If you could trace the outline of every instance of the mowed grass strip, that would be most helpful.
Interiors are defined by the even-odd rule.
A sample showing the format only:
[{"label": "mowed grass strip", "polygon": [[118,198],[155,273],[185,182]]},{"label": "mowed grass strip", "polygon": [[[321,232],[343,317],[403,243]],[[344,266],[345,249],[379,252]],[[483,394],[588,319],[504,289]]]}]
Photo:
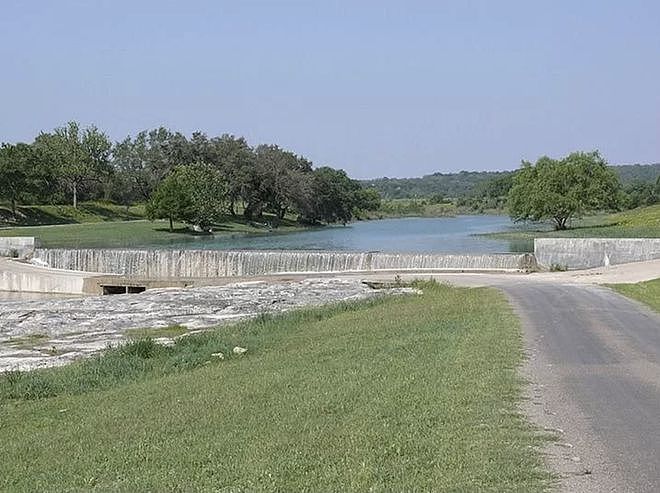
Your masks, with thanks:
[{"label": "mowed grass strip", "polygon": [[[158,365],[171,365],[176,358],[190,359],[194,345],[207,363],[161,374],[153,367],[138,377],[80,390],[72,375],[60,384],[58,396],[33,400],[9,399],[6,393],[0,406],[0,490],[23,491],[445,491],[541,491],[551,481],[541,464],[538,448],[544,439],[517,412],[522,383],[516,370],[523,356],[519,322],[501,294],[495,290],[456,288],[425,283],[422,294],[304,311],[183,338],[188,346],[172,349],[167,356],[142,354],[147,359],[156,358]],[[210,357],[211,351],[227,351],[236,344],[249,349],[244,356]]]},{"label": "mowed grass strip", "polygon": [[660,279],[657,279],[633,284],[615,284],[607,285],[622,294],[629,297],[642,302],[648,305],[656,311],[660,312]]}]

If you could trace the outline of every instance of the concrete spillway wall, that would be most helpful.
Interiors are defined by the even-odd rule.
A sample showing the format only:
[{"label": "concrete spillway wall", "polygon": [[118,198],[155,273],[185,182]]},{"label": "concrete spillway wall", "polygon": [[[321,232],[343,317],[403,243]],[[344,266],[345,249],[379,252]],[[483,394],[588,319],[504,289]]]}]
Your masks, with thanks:
[{"label": "concrete spillway wall", "polygon": [[0,237],[0,256],[22,258],[31,254],[39,245],[38,239],[31,237]]},{"label": "concrete spillway wall", "polygon": [[37,293],[79,294],[87,292],[85,288],[87,274],[83,273],[62,270],[48,269],[0,257],[0,291],[30,292]]},{"label": "concrete spillway wall", "polygon": [[40,259],[53,268],[141,277],[154,279],[226,277],[315,272],[319,273],[373,271],[426,270],[526,270],[535,266],[532,254],[494,254],[472,255],[428,254],[397,254],[299,251],[240,251],[194,250],[71,249],[36,249],[33,257]]},{"label": "concrete spillway wall", "polygon": [[538,265],[544,268],[550,268],[554,266],[571,269],[583,269],[634,262],[660,259],[660,239],[648,238],[546,238],[534,240],[534,252]]}]

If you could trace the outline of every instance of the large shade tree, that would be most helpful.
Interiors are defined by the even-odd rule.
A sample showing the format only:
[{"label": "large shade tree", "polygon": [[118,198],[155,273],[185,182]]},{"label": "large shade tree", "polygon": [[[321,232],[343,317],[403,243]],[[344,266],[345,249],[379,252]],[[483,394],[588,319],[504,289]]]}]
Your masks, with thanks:
[{"label": "large shade tree", "polygon": [[35,153],[29,145],[21,143],[16,144],[2,144],[0,147],[0,198],[10,201],[12,214],[16,215],[16,209],[17,203],[22,201],[29,197],[31,193],[35,188],[38,178],[38,172],[35,165],[36,164]]},{"label": "large shade tree", "polygon": [[184,222],[197,227],[203,231],[209,231],[212,225],[219,220],[226,209],[226,185],[219,171],[213,167],[205,164],[176,166],[154,192],[146,208],[147,216],[151,219],[169,219],[169,230],[173,232],[173,224],[175,220]]},{"label": "large shade tree", "polygon": [[190,142],[191,150],[195,161],[205,163],[213,166],[221,172],[227,184],[227,197],[229,214],[236,216],[236,205],[241,202],[245,204],[258,201],[260,182],[255,165],[255,154],[244,138],[228,134],[224,134],[218,137],[209,138],[203,133],[197,132],[192,135]]},{"label": "large shade tree", "polygon": [[516,173],[508,198],[508,204],[510,215],[515,221],[530,220],[536,221],[551,220],[555,228],[559,230],[566,229],[571,219],[589,211],[615,209],[618,205],[620,194],[620,186],[618,178],[598,152],[575,152],[562,159],[556,160],[545,156],[538,159],[536,163],[523,162],[521,169]]},{"label": "large shade tree", "polygon": [[306,222],[324,222],[329,223],[340,222],[345,224],[352,219],[355,209],[368,203],[370,198],[363,196],[363,190],[358,182],[349,178],[344,170],[339,170],[328,167],[321,167],[314,170],[311,176],[310,193],[302,198],[305,199],[299,207],[301,212],[301,219]]},{"label": "large shade tree", "polygon": [[274,145],[260,145],[255,150],[255,174],[251,179],[256,179],[256,183],[252,186],[252,194],[245,208],[244,213],[247,218],[259,217],[264,210],[268,210],[276,215],[277,220],[283,219],[288,211],[296,208],[296,204],[302,200],[301,194],[308,192],[310,189],[307,185],[312,172],[312,163],[306,159],[291,152]]},{"label": "large shade tree", "polygon": [[134,138],[128,137],[114,145],[112,154],[115,173],[114,195],[121,197],[120,202],[125,197],[137,202],[149,199],[158,186],[174,167],[182,163],[195,162],[188,140],[181,134],[162,127],[153,130],[139,132]]},{"label": "large shade tree", "polygon": [[73,208],[77,207],[80,190],[87,181],[100,180],[102,176],[110,173],[110,156],[112,145],[108,137],[93,125],[82,130],[77,122],[71,121],[66,126],[58,128],[52,133],[42,133],[35,139],[34,146],[41,156],[49,162],[59,180],[65,184],[71,194]]}]

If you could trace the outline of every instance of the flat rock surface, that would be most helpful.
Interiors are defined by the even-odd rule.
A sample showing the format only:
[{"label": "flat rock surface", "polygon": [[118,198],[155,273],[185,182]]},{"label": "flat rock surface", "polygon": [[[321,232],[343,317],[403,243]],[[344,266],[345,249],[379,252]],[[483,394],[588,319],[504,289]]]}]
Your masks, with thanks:
[{"label": "flat rock surface", "polygon": [[153,289],[137,294],[48,299],[0,300],[0,370],[29,369],[46,366],[60,365],[125,340],[125,330],[140,328],[155,328],[182,325],[192,331],[211,327],[264,313],[275,313],[305,306],[313,306],[345,300],[365,299],[387,292],[401,292],[402,290],[381,291],[372,289],[357,279],[307,279],[294,282],[245,282],[222,286],[184,289],[178,288]]}]

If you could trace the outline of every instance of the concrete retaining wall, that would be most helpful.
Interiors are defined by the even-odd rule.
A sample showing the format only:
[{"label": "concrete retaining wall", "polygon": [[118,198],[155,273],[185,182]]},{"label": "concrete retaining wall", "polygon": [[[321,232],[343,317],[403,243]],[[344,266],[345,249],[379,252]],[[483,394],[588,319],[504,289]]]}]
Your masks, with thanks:
[{"label": "concrete retaining wall", "polygon": [[534,240],[534,252],[538,265],[544,268],[550,268],[554,266],[571,269],[583,269],[634,262],[660,259],[660,239],[648,238],[545,238]]},{"label": "concrete retaining wall", "polygon": [[0,256],[11,257],[16,257],[23,258],[31,254],[39,245],[38,239],[33,237],[4,237],[0,236]]},{"label": "concrete retaining wall", "polygon": [[43,268],[8,259],[0,258],[0,291],[46,293],[69,294],[81,294],[89,291],[85,289],[86,278],[90,275],[83,273]]}]

